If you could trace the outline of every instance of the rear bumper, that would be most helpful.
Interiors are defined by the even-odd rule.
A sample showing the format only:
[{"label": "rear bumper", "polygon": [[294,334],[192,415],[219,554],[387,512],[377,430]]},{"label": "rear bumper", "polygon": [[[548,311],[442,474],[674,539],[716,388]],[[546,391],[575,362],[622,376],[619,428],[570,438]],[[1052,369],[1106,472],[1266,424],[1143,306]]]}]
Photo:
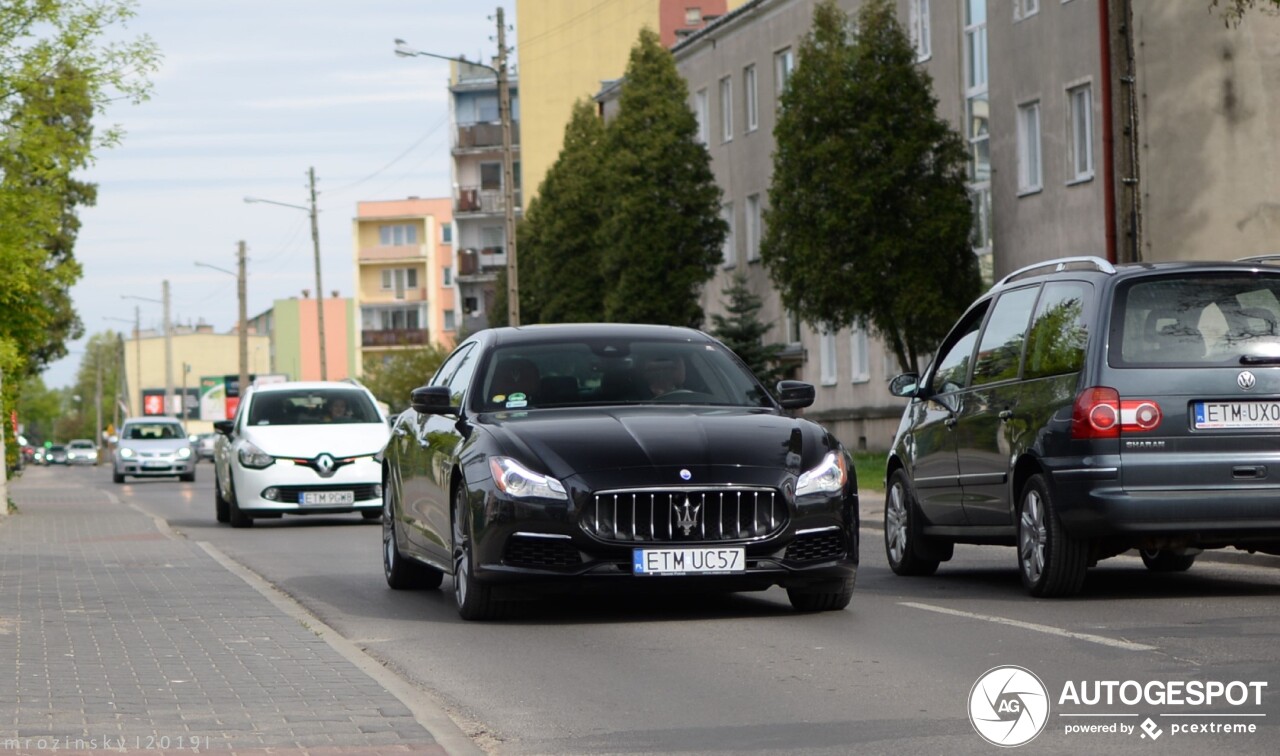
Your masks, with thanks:
[{"label": "rear bumper", "polygon": [[1125,490],[1116,485],[1089,485],[1079,482],[1059,487],[1055,498],[1065,530],[1078,537],[1099,537],[1119,535],[1188,536],[1194,541],[1209,543],[1236,543],[1280,540],[1280,489],[1255,489],[1244,491],[1147,489]]}]

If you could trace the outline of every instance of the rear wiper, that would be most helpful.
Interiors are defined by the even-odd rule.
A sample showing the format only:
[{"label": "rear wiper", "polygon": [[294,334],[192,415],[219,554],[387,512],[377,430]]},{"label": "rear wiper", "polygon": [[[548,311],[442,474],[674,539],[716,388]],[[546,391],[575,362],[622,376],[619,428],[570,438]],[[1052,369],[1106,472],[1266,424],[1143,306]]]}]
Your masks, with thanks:
[{"label": "rear wiper", "polygon": [[1280,364],[1280,355],[1274,356],[1246,355],[1242,355],[1239,359],[1240,364],[1248,365],[1271,364]]}]

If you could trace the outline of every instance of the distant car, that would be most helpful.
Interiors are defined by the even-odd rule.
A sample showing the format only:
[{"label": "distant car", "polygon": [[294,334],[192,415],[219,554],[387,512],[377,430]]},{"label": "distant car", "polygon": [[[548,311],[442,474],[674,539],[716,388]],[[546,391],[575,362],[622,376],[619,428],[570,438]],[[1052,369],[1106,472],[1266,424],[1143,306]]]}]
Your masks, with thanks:
[{"label": "distant car", "polygon": [[67,464],[75,465],[78,464],[87,464],[92,465],[97,463],[98,453],[97,447],[91,440],[79,439],[71,441],[67,446],[66,451]]},{"label": "distant car", "polygon": [[46,449],[45,458],[45,464],[50,465],[54,464],[67,465],[68,463],[67,448],[63,445],[55,444]]},{"label": "distant car", "polygon": [[214,457],[217,433],[210,432],[196,435],[194,441],[194,445],[198,459],[212,461]]},{"label": "distant car", "polygon": [[122,484],[127,476],[146,477],[178,476],[184,482],[194,482],[196,474],[195,469],[196,462],[194,450],[181,423],[175,419],[164,417],[145,417],[126,420],[121,428],[113,458],[113,482]]},{"label": "distant car", "polygon": [[34,447],[32,453],[32,463],[39,465],[46,465],[46,450],[42,447]]},{"label": "distant car", "polygon": [[383,450],[391,434],[385,416],[368,389],[350,382],[292,382],[256,386],[242,400],[234,420],[215,422],[219,435],[215,447],[215,519],[237,528],[252,526],[254,518],[298,514],[325,514],[359,512],[367,519],[378,519],[382,510],[382,469],[375,456]]}]

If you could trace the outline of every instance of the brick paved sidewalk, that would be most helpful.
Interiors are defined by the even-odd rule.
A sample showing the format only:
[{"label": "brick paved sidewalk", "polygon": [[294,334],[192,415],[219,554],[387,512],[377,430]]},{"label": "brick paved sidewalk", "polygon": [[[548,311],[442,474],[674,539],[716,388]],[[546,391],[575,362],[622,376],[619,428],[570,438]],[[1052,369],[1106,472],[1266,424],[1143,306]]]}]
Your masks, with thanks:
[{"label": "brick paved sidewalk", "polygon": [[161,533],[151,518],[99,492],[41,472],[10,483],[9,493],[21,511],[0,521],[0,753],[121,749],[216,752],[403,753],[444,751],[405,705],[295,618],[290,617],[194,543]]}]

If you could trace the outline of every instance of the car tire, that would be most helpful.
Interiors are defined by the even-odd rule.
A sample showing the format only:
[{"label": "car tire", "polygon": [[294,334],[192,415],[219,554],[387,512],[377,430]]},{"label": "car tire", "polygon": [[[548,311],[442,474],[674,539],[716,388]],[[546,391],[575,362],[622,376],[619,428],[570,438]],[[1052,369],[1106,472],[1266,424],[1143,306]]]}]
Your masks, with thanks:
[{"label": "car tire", "polygon": [[505,613],[506,604],[494,599],[492,588],[474,578],[474,556],[472,532],[466,499],[465,486],[459,486],[454,494],[453,539],[454,591],[459,613],[463,620],[478,621],[498,619]]},{"label": "car tire", "polygon": [[216,521],[220,523],[227,523],[230,519],[230,504],[222,492],[220,483],[215,473],[215,513]]},{"label": "car tire", "polygon": [[395,522],[391,500],[390,485],[384,488],[384,509],[379,513],[382,519],[383,528],[382,543],[384,574],[388,586],[395,590],[436,589],[442,584],[444,575],[441,571],[404,557],[399,550],[396,535]]},{"label": "car tire", "polygon": [[113,471],[113,483],[118,484],[123,484],[125,481],[125,475]]},{"label": "car tire", "polygon": [[1023,584],[1034,597],[1065,597],[1074,595],[1082,589],[1088,566],[1089,541],[1072,537],[1065,532],[1055,503],[1043,476],[1038,474],[1032,476],[1023,487],[1018,509],[1018,542],[1017,546],[1019,571]]},{"label": "car tire", "polygon": [[185,482],[196,482],[196,474],[194,469],[189,473],[179,475],[180,481]]},{"label": "car tire", "polygon": [[1196,560],[1197,554],[1179,554],[1163,549],[1154,550],[1146,549],[1140,549],[1140,556],[1147,569],[1153,572],[1168,573],[1184,572],[1190,569]]},{"label": "car tire", "polygon": [[232,528],[248,528],[253,526],[253,518],[245,513],[240,509],[234,487],[234,482],[232,479],[230,488],[228,521]]},{"label": "car tire", "polygon": [[382,510],[365,510],[361,512],[363,519],[371,521],[379,520],[383,515]]},{"label": "car tire", "polygon": [[941,542],[922,536],[920,513],[911,488],[909,476],[904,469],[898,468],[890,477],[884,510],[884,534],[886,557],[892,571],[899,576],[927,576],[935,573],[940,563],[951,558],[955,546],[948,542]]},{"label": "car tire", "polygon": [[849,605],[854,591],[855,579],[849,578],[808,588],[787,588],[787,595],[794,609],[800,612],[840,611]]}]

